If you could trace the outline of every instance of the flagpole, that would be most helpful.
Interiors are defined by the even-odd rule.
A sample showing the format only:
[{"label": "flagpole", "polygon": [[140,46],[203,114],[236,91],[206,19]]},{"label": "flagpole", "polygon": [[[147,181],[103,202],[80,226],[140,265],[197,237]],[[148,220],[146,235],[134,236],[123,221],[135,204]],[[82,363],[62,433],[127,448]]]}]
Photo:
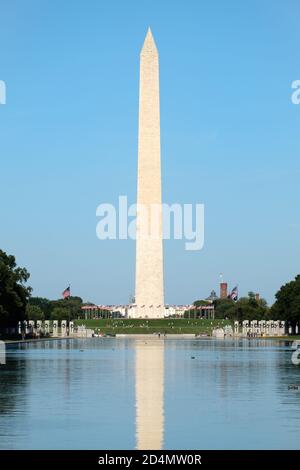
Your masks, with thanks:
[{"label": "flagpole", "polygon": [[[69,295],[68,300],[70,299],[71,293],[71,286],[69,282]],[[69,303],[69,310],[68,308],[69,312],[69,326],[70,324],[70,315],[71,317],[70,312],[71,314],[70,309],[70,301]],[[69,327],[69,332],[70,330],[70,325]]]}]

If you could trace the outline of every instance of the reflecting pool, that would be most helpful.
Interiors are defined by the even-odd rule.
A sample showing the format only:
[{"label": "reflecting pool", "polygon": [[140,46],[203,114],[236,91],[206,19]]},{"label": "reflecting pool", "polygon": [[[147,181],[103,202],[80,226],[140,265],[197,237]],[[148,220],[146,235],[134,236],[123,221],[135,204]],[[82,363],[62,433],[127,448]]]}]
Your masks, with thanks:
[{"label": "reflecting pool", "polygon": [[267,340],[228,340],[136,337],[63,340],[21,344],[8,347],[6,365],[0,365],[0,449],[239,449],[300,449],[300,368],[291,363],[291,345],[283,341]]}]

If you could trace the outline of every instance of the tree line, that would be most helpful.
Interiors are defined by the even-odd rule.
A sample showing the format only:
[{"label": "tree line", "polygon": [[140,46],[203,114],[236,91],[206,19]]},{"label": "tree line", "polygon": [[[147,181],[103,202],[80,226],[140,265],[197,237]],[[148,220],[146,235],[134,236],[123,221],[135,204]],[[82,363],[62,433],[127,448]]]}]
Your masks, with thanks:
[{"label": "tree line", "polygon": [[[242,297],[236,301],[229,298],[223,299],[216,299],[213,303],[215,310],[215,319],[228,319],[233,321],[254,320],[281,320],[286,321],[293,326],[300,323],[300,274],[295,279],[282,286],[275,295],[275,302],[270,308],[264,298],[257,299],[254,293],[250,291],[247,297]],[[200,310],[196,308],[200,306],[211,305],[210,301],[198,300],[193,303],[195,309],[191,309],[185,313],[185,317],[195,317],[201,315]]]},{"label": "tree line", "polygon": [[36,297],[30,297],[27,304],[26,309],[26,318],[29,320],[71,320],[79,318],[82,314],[81,308],[84,304],[81,298],[77,296],[71,296],[65,299],[50,300],[46,298]]},{"label": "tree line", "polygon": [[247,297],[242,297],[236,301],[229,298],[221,299],[217,299],[212,302],[202,300],[198,300],[193,303],[195,309],[191,308],[185,315],[190,317],[201,315],[201,311],[197,307],[210,305],[214,305],[215,319],[225,319],[242,321],[246,319],[250,321],[253,320],[272,319],[271,310],[264,299],[257,299],[253,292],[249,292]]},{"label": "tree line", "polygon": [[[82,316],[81,306],[86,305],[80,297],[70,297],[66,299],[51,300],[39,297],[33,297],[31,287],[27,285],[30,275],[25,268],[18,267],[14,256],[7,254],[0,249],[0,327],[15,327],[20,320],[71,320]],[[254,292],[249,292],[247,297],[242,297],[236,301],[229,299],[218,299],[214,301],[215,313],[215,318],[220,319],[241,320],[260,320],[265,319],[284,320],[294,325],[300,322],[300,274],[295,279],[282,286],[275,295],[275,302],[270,308],[264,299],[256,299]],[[197,307],[210,304],[204,300],[198,300],[194,302],[195,308],[186,311],[185,316],[189,318],[199,316],[201,311]]]},{"label": "tree line", "polygon": [[83,302],[80,297],[70,297],[66,299],[51,300],[44,298],[36,297],[32,297],[32,288],[27,285],[30,275],[26,268],[18,267],[14,256],[9,255],[0,249],[0,328],[15,327],[19,321],[30,320],[60,320],[64,319],[69,320],[79,317],[82,313],[81,309]]}]

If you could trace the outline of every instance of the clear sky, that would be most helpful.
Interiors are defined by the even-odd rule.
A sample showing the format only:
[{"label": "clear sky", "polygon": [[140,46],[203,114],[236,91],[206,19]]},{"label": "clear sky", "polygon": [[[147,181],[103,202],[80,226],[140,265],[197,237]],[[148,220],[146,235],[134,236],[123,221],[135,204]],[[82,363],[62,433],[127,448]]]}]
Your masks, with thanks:
[{"label": "clear sky", "polygon": [[34,295],[57,298],[70,282],[72,294],[101,304],[126,303],[134,288],[135,245],[133,241],[101,241],[96,238],[96,206],[102,202],[116,202],[119,194],[127,194],[130,202],[135,202],[136,187],[139,52],[150,24],[160,53],[163,198],[168,203],[205,203],[205,247],[199,252],[185,251],[183,241],[165,241],[165,290],[167,303],[185,303],[207,296],[213,288],[217,289],[220,271],[232,288],[238,282],[241,296],[251,290],[258,291],[271,303],[276,289],[300,272],[299,178],[300,174],[300,107],[291,103],[291,82],[300,78],[300,4],[298,0],[254,0],[243,2],[236,0],[130,0],[126,1],[80,0],[0,0],[0,77],[7,85],[7,105],[0,105],[0,148],[1,170],[0,199],[0,248],[15,255],[18,263],[29,268]]}]

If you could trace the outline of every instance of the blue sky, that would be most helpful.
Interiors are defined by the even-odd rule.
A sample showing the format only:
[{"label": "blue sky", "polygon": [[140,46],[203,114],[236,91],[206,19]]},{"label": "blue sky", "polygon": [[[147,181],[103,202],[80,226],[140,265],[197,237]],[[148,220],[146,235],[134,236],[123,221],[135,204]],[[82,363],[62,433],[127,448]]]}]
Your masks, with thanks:
[{"label": "blue sky", "polygon": [[57,298],[69,282],[73,294],[101,304],[126,303],[134,288],[135,245],[133,241],[99,241],[96,237],[96,206],[102,202],[116,202],[119,194],[127,194],[130,202],[135,202],[136,187],[139,52],[149,24],[152,29],[160,54],[163,197],[166,203],[205,203],[205,247],[199,252],[185,252],[183,241],[165,241],[165,293],[167,303],[185,303],[207,296],[212,288],[217,288],[220,271],[232,287],[238,282],[241,295],[251,290],[258,291],[271,303],[276,289],[300,272],[300,230],[299,207],[300,147],[299,135],[300,107],[291,103],[291,82],[300,78],[300,3],[296,0],[209,1],[189,0],[116,1],[0,0],[1,17],[0,40],[0,77],[7,85],[7,104],[0,106],[0,155],[1,163],[0,208],[0,248],[17,256],[18,263],[29,268],[34,295]]}]

